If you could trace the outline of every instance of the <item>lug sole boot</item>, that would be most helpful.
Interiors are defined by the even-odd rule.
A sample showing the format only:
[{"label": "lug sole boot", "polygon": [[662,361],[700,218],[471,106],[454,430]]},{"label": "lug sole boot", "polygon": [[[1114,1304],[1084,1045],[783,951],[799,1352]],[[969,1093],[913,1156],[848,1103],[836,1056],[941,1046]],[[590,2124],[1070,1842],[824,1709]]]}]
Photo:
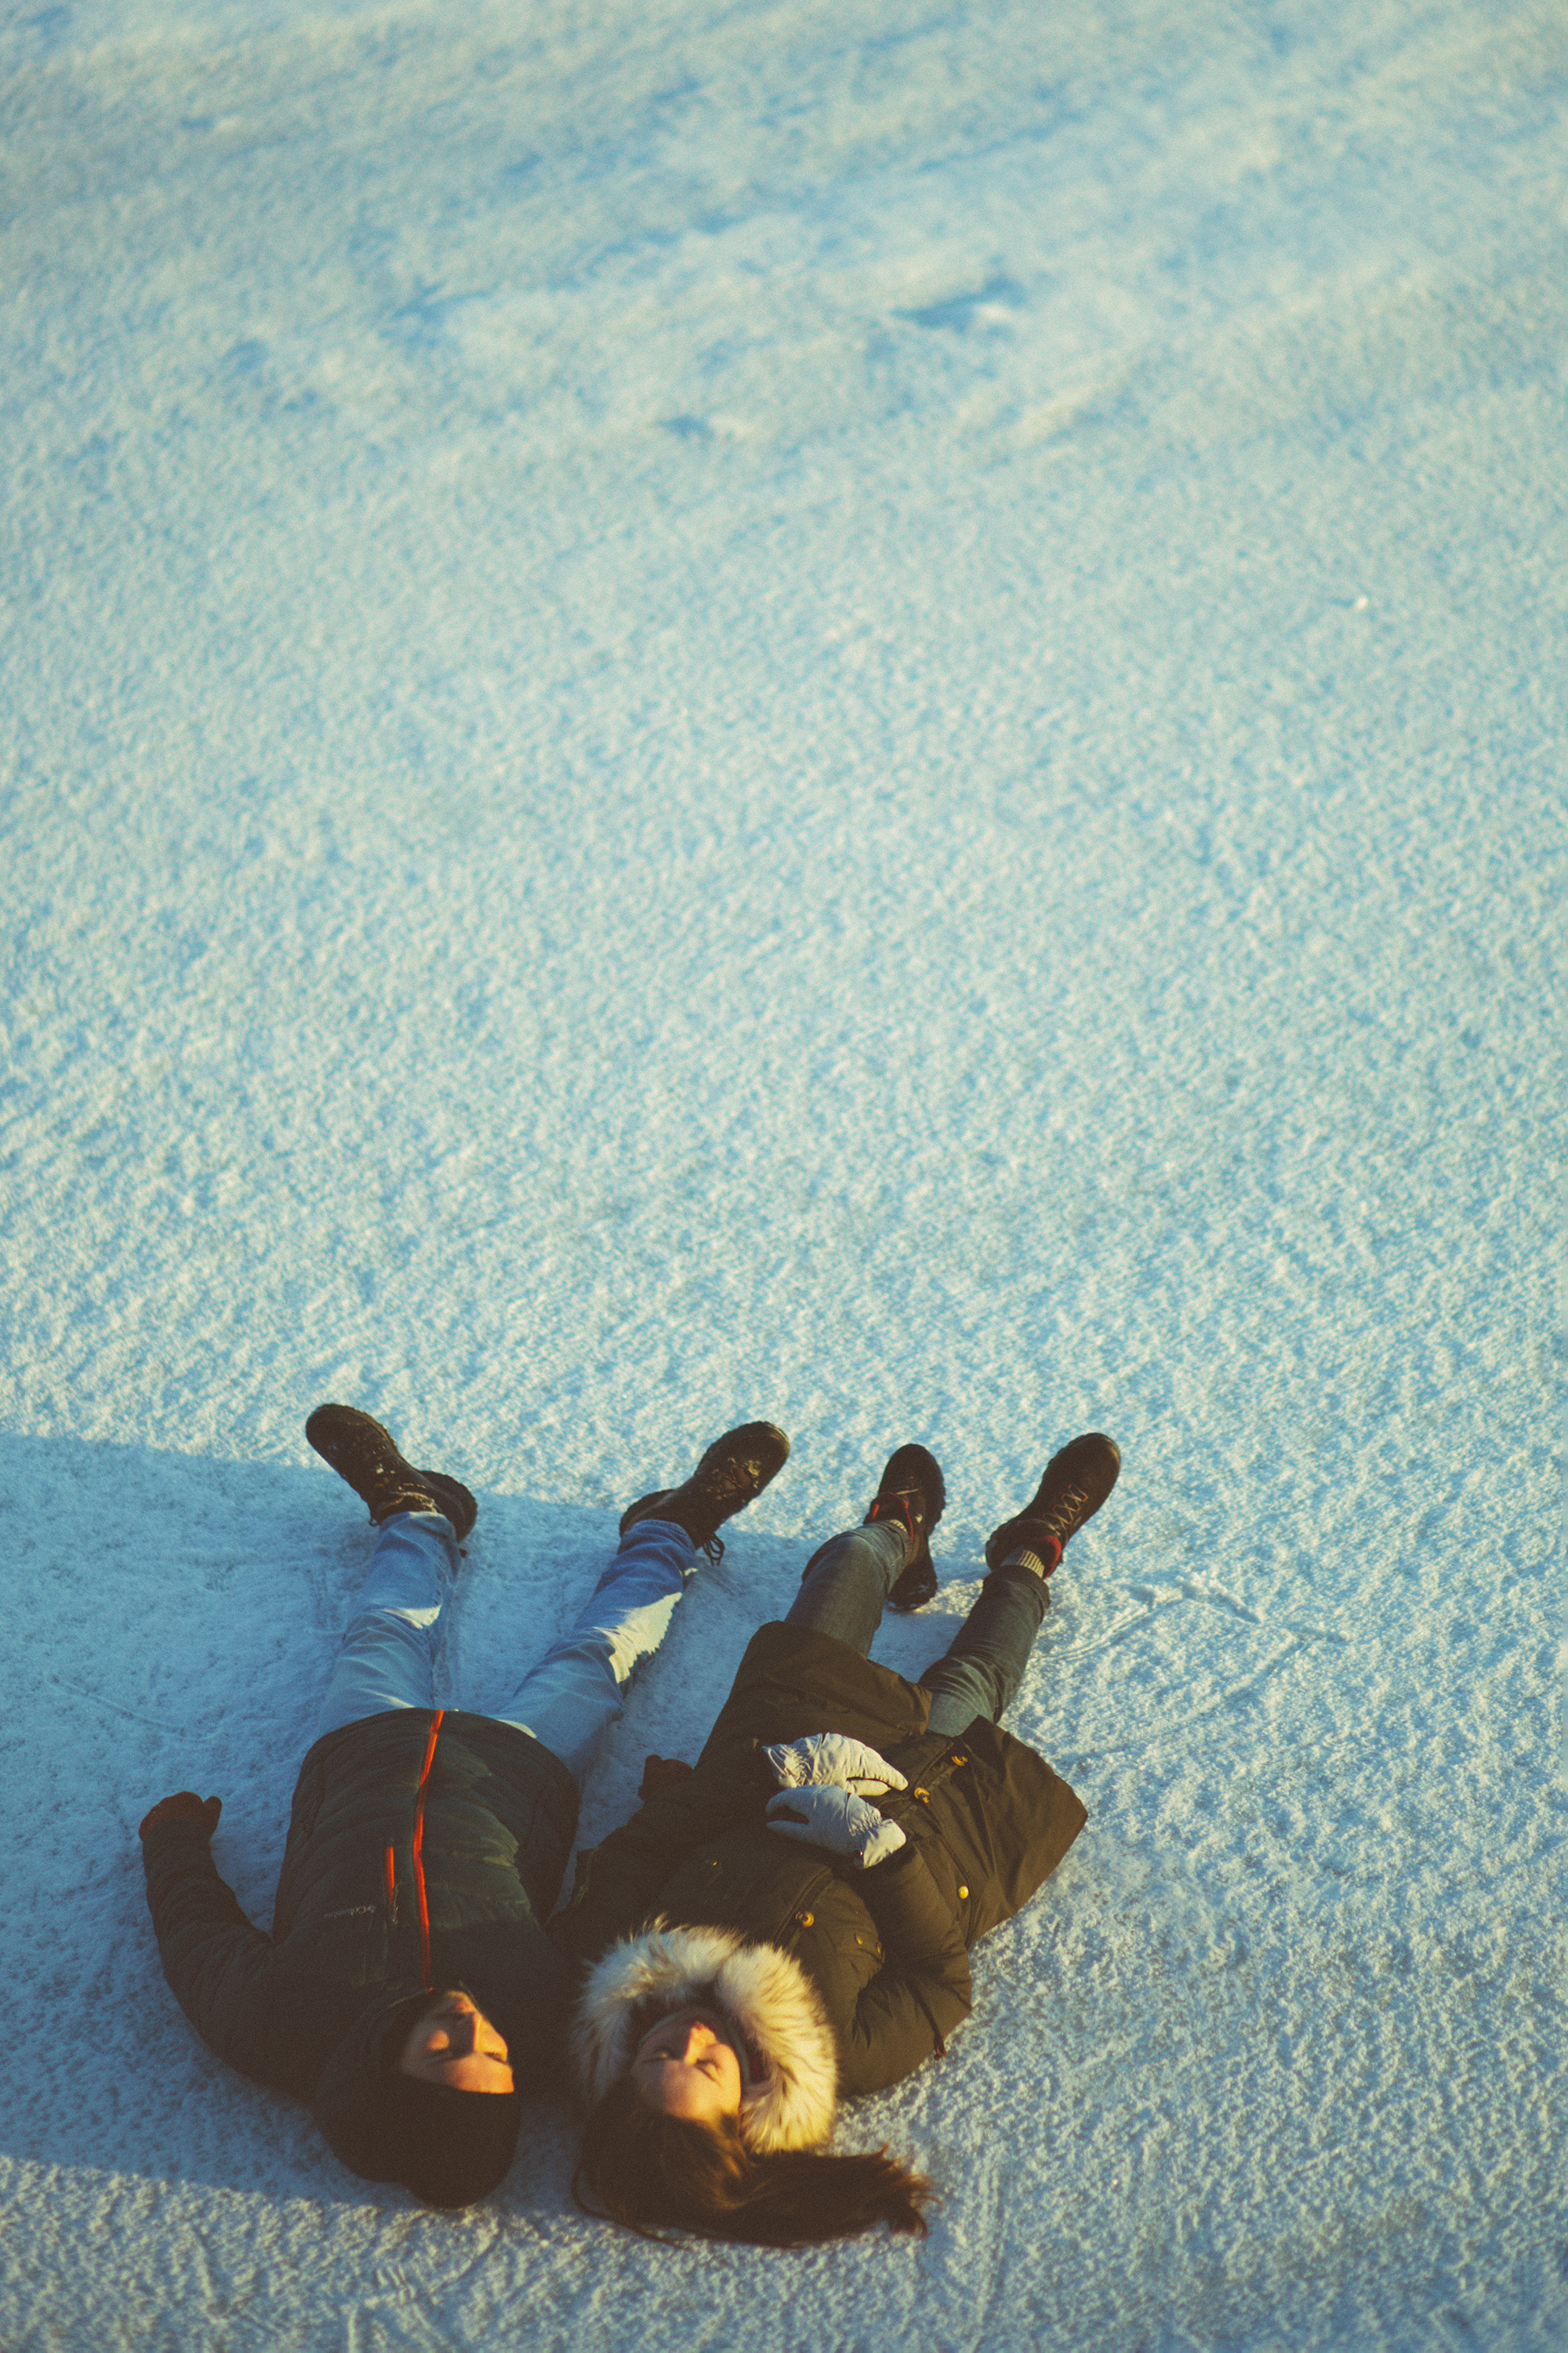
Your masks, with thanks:
[{"label": "lug sole boot", "polygon": [[477,1517],[477,1504],[471,1493],[457,1480],[443,1472],[417,1469],[405,1460],[386,1429],[367,1414],[350,1407],[328,1402],[312,1410],[304,1430],[309,1443],[367,1505],[371,1517],[377,1525],[400,1511],[435,1509],[448,1518],[460,1543],[471,1530]]},{"label": "lug sole boot", "polygon": [[766,1421],[741,1424],[706,1448],[690,1477],[679,1487],[656,1491],[637,1500],[622,1515],[619,1525],[622,1535],[641,1521],[655,1518],[671,1521],[684,1528],[696,1545],[716,1561],[724,1551],[717,1529],[760,1495],[782,1469],[789,1455],[789,1440],[782,1429]]},{"label": "lug sole boot", "polygon": [[1095,1431],[1075,1438],[1050,1458],[1035,1495],[1024,1511],[1001,1524],[985,1544],[984,1556],[988,1568],[999,1568],[1011,1552],[1021,1549],[1032,1552],[1042,1563],[1043,1573],[1047,1578],[1058,1564],[1066,1543],[1103,1504],[1115,1484],[1121,1467],[1120,1451],[1110,1436]]}]

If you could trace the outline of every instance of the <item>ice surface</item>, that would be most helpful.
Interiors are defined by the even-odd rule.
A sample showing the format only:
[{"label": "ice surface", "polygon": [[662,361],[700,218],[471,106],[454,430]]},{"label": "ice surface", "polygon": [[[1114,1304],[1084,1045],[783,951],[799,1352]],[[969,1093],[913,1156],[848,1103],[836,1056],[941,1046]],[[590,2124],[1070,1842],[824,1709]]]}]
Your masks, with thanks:
[{"label": "ice surface", "polygon": [[[0,700],[5,742],[4,1473],[11,1564],[4,1818],[9,2087],[0,2121],[0,2340],[7,2353],[413,2348],[1552,2348],[1568,2339],[1559,1641],[1568,270],[1568,20],[1531,0],[1145,0],[1053,10],[1030,0],[74,0],[0,7]],[[693,1755],[753,1623],[784,1607],[806,1546],[860,1508],[892,1443],[926,1440],[948,1469],[940,1601],[883,1631],[878,1655],[917,1672],[966,1606],[984,1535],[1074,1429],[1113,1429],[1127,1463],[1114,1503],[1074,1546],[1014,1721],[1083,1791],[1091,1826],[1054,1883],[977,1954],[977,2014],[942,2062],[847,2116],[847,2145],[891,2141],[942,2186],[931,2238],[789,2255],[643,2244],[575,2213],[565,2113],[543,2115],[500,2198],[456,2220],[346,2176],[297,2112],[224,2072],[184,2027],[156,1968],[133,1826],[167,1788],[223,1793],[217,1860],[265,1922],[293,1777],[366,1535],[300,1430],[323,1396],[363,1403],[481,1498],[446,1672],[450,1694],[482,1707],[593,1579],[620,1507],[734,1419],[782,1419],[795,1458],[685,1605],[589,1792],[587,1839],[629,1807],[644,1751]]]}]

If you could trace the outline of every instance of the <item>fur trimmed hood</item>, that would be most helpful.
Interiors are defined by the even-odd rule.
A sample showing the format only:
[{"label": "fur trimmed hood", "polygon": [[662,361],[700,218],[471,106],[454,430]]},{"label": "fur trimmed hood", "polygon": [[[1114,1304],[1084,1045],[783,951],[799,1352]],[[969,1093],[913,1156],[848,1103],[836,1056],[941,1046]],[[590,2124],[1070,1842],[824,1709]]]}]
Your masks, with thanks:
[{"label": "fur trimmed hood", "polygon": [[773,1945],[748,1943],[731,1931],[657,1924],[641,1935],[616,1945],[592,1968],[574,2018],[571,2039],[574,2073],[590,2105],[627,2071],[640,2036],[663,2015],[710,2000],[723,2009],[767,2071],[749,2102],[742,2126],[745,2141],[757,2153],[816,2147],[830,2137],[837,2108],[837,2070],[835,2039],[816,1989],[799,1963]]}]

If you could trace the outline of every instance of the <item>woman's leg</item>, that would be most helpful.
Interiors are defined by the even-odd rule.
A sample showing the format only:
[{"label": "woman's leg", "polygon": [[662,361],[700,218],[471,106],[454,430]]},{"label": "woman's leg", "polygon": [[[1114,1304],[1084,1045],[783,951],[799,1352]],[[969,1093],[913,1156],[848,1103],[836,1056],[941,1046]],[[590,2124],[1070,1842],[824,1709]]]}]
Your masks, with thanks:
[{"label": "woman's leg", "polygon": [[1048,1601],[1046,1579],[1020,1562],[1010,1561],[987,1575],[973,1607],[945,1654],[924,1671],[920,1682],[934,1694],[928,1728],[946,1738],[958,1737],[977,1716],[998,1722],[1020,1683]]},{"label": "woman's leg", "polygon": [[902,1524],[889,1520],[858,1527],[833,1537],[812,1556],[785,1621],[831,1634],[867,1656],[879,1626],[889,1593],[908,1561],[911,1539]]},{"label": "woman's leg", "polygon": [[605,1729],[623,1711],[625,1690],[635,1669],[663,1640],[697,1556],[694,1538],[678,1523],[649,1518],[635,1523],[621,1538],[616,1554],[575,1622],[527,1673],[512,1696],[491,1713],[530,1732],[566,1764],[581,1788]]},{"label": "woman's leg", "polygon": [[364,1585],[350,1619],[327,1687],[318,1724],[318,1737],[366,1716],[394,1709],[433,1705],[433,1676],[442,1612],[450,1597],[458,1555],[451,1523],[437,1512],[399,1513],[380,1525]]}]

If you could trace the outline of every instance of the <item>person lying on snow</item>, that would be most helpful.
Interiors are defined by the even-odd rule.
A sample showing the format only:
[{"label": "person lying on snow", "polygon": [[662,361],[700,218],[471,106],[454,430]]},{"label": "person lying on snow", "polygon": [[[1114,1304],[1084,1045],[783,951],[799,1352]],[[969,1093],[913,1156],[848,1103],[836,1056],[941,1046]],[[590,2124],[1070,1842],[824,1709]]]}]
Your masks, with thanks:
[{"label": "person lying on snow", "polygon": [[744,1425],[710,1446],[685,1486],[642,1499],[622,1518],[620,1548],[572,1630],[550,1647],[495,1716],[435,1707],[432,1679],[442,1620],[477,1504],[455,1478],[410,1466],[383,1426],[355,1409],[329,1403],[310,1416],[306,1438],[366,1504],[378,1530],[366,1578],[328,1683],[317,1740],[301,1765],[269,1936],[249,1924],[210,1856],[222,1801],[184,1790],[154,1806],[141,1824],[148,1896],[165,1976],[184,2013],[218,2055],[255,2080],[309,2102],[331,2147],[360,2177],[399,2182],[432,2206],[465,2207],[499,2185],[515,2153],[523,2091],[554,2083],[572,1992],[566,1963],[544,1930],[574,1843],[582,1779],[635,1666],[661,1641],[701,1546],[718,1556],[717,1527],[762,1492],[788,1457],[785,1435],[767,1422]]},{"label": "person lying on snow", "polygon": [[760,1628],[694,1770],[650,1758],[641,1811],[580,1860],[573,1902],[554,1926],[586,1975],[571,2034],[578,2086],[590,2107],[574,2187],[585,2209],[653,2234],[670,2228],[783,2246],[847,2236],[885,2219],[895,2232],[921,2232],[930,2185],[886,2153],[826,2154],[839,2100],[894,2084],[942,2048],[972,2006],[968,1947],[1029,1901],[1087,1820],[1079,1799],[1037,1753],[997,1727],[1026,1668],[1064,1546],[1110,1495],[1121,1465],[1113,1440],[1090,1432],[1054,1455],[1031,1502],[989,1537],[982,1592],[949,1649],[913,1685],[867,1657],[887,1599],[928,1599],[937,1588],[928,1541],[946,1500],[941,1468],[921,1446],[898,1449],[861,1527],[835,1537],[813,1556],[786,1620]]}]

